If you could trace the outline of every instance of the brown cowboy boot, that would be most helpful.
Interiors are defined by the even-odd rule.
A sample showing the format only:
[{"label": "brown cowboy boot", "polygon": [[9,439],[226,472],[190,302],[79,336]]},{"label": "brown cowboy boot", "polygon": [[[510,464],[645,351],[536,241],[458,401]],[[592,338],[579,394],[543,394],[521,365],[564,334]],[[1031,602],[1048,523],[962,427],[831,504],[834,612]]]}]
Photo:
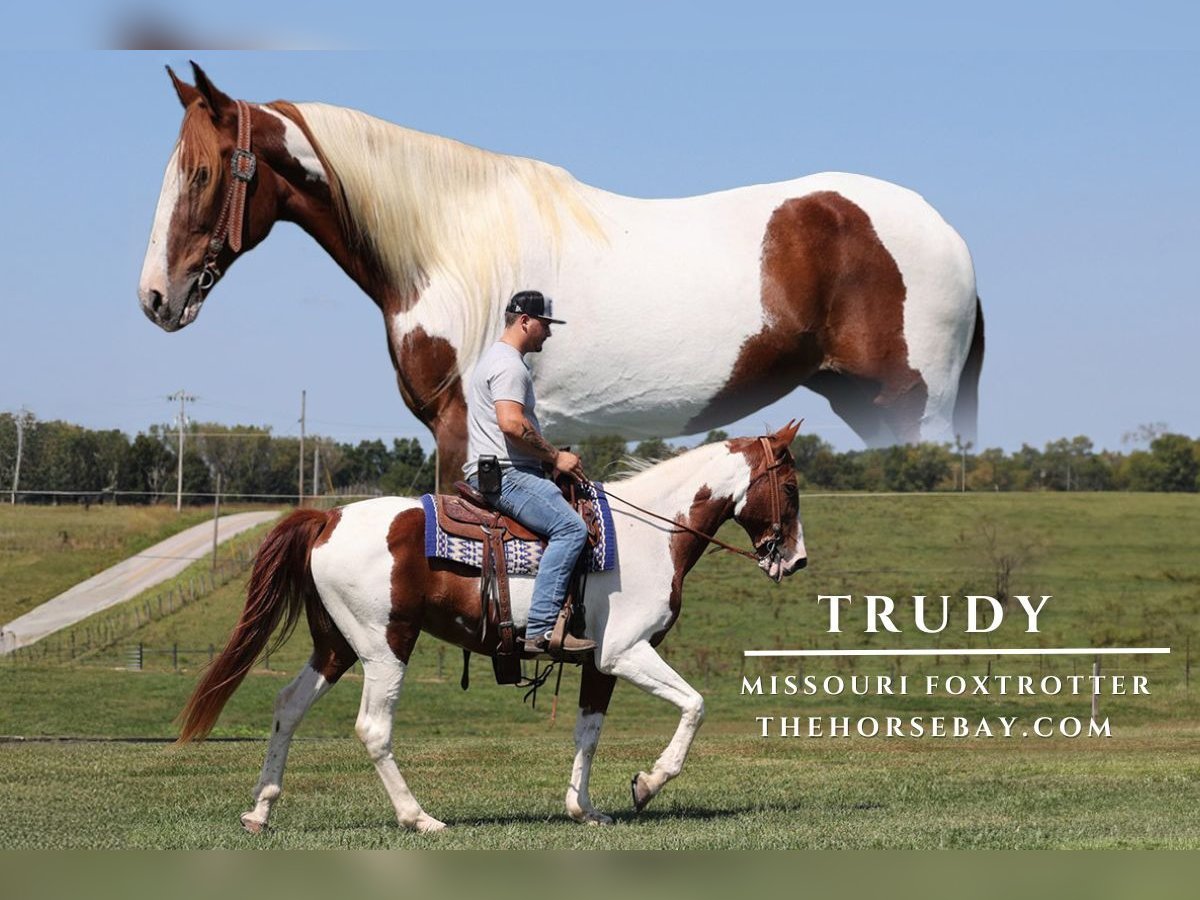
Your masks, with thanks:
[{"label": "brown cowboy boot", "polygon": [[[576,637],[570,634],[564,636],[561,648],[563,654],[576,654],[590,652],[594,650],[597,646],[595,641],[589,639]],[[551,644],[550,651],[553,657],[555,648]]]},{"label": "brown cowboy boot", "polygon": [[523,640],[523,653],[528,654],[547,654],[555,660],[576,661],[571,658],[583,654],[589,653],[595,649],[596,643],[590,639],[578,638],[569,634],[564,635],[562,640],[561,645],[551,637],[551,633],[546,633],[532,638],[527,636]]},{"label": "brown cowboy boot", "polygon": [[568,601],[560,611],[554,628],[549,638],[548,647],[548,652],[553,659],[565,661],[577,662],[579,656],[590,653],[596,648],[596,643],[592,640],[572,635],[569,630],[570,618],[570,601]]},{"label": "brown cowboy boot", "polygon": [[543,634],[531,636],[527,635],[522,638],[522,649],[525,654],[540,654],[548,652],[550,633],[548,632]]}]

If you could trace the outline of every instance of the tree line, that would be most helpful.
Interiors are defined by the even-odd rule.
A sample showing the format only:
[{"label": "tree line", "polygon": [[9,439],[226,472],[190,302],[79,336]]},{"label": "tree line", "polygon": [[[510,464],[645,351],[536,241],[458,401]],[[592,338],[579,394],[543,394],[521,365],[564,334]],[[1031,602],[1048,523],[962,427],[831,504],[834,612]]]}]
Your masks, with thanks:
[{"label": "tree line", "polygon": [[[1197,491],[1200,487],[1200,440],[1155,427],[1143,427],[1138,442],[1148,445],[1121,452],[1097,449],[1085,435],[1050,442],[1040,449],[1025,445],[1010,454],[998,448],[962,453],[952,445],[928,443],[870,450],[838,451],[815,434],[799,435],[792,446],[799,483],[808,490],[901,491],[941,491],[963,489],[974,491],[1082,490]],[[131,438],[119,430],[94,430],[62,421],[42,421],[29,414],[0,413],[0,488],[6,495],[13,485],[20,443],[19,492],[24,502],[54,502],[65,494],[84,500],[153,503],[175,494],[179,468],[177,433],[168,426],[153,426]],[[189,503],[210,503],[220,477],[221,494],[266,499],[285,499],[299,494],[299,438],[273,436],[268,427],[195,422],[184,431],[183,490]],[[344,442],[312,435],[305,440],[305,495],[416,495],[435,489],[435,464],[416,438]],[[668,458],[686,449],[657,438],[640,441],[631,451],[624,437],[613,435],[589,439],[575,446],[592,478],[614,477],[630,458],[653,461]],[[724,430],[708,433],[704,443],[728,439]]]},{"label": "tree line", "polygon": [[[1096,449],[1091,439],[1083,435],[1048,442],[1041,450],[1027,444],[1010,454],[997,447],[975,452],[948,444],[922,443],[879,449],[838,451],[817,435],[799,434],[791,447],[801,488],[877,492],[926,492],[964,489],[972,491],[1015,491],[1048,490],[1194,492],[1200,489],[1200,439],[1168,432],[1163,426],[1151,425],[1127,436],[1132,441],[1149,445],[1124,452]],[[680,450],[658,439],[639,444],[633,455],[648,458],[666,458]],[[723,430],[709,433],[706,442],[728,438]]]},{"label": "tree line", "polygon": [[[16,469],[18,432],[22,441],[18,491],[25,501],[54,502],[57,492],[77,495],[81,500],[102,500],[112,496],[120,502],[149,503],[175,496],[179,478],[178,432],[168,426],[153,426],[132,438],[117,430],[93,430],[62,421],[42,421],[25,414],[19,431],[15,415],[0,413],[0,490],[9,494]],[[192,422],[184,432],[181,481],[186,503],[210,504],[219,479],[221,494],[266,499],[297,497],[300,490],[300,440],[295,437],[274,437],[269,427]],[[305,437],[304,495],[417,494],[434,489],[434,466],[415,437],[394,439],[389,447],[381,439],[347,443],[320,436]]]}]

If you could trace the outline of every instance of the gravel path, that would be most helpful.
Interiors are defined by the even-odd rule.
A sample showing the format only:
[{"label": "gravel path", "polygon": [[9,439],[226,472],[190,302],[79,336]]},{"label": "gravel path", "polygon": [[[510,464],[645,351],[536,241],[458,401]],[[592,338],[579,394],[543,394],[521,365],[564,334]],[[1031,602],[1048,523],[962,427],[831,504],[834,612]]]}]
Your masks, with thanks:
[{"label": "gravel path", "polygon": [[[210,555],[213,537],[213,523],[207,522],[189,528],[82,582],[0,628],[0,656],[33,643],[59,630],[72,625],[98,612],[130,599],[150,588],[177,575],[193,563]],[[256,511],[223,516],[218,520],[218,542],[222,543],[247,530],[277,517],[280,513],[272,511]]]}]

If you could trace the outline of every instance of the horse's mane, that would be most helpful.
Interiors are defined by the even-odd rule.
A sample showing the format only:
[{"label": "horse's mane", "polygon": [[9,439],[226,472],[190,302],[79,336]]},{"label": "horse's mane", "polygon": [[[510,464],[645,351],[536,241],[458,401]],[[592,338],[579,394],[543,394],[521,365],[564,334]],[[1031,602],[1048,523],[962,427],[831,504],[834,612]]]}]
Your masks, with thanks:
[{"label": "horse's mane", "polygon": [[627,479],[653,468],[660,460],[626,454],[614,463],[607,476],[607,480],[622,480]]},{"label": "horse's mane", "polygon": [[362,238],[351,214],[343,187],[337,173],[324,153],[322,147],[313,134],[307,121],[295,104],[281,99],[268,103],[267,107],[284,116],[295,124],[302,132],[314,151],[325,173],[335,214],[343,232],[350,240],[353,247],[361,242]]},{"label": "horse's mane", "polygon": [[752,465],[756,466],[761,454],[758,437],[745,437],[707,443],[682,452],[664,460],[651,460],[628,455],[621,459],[605,483],[618,486],[618,492],[628,489],[635,490],[644,485],[656,484],[660,485],[685,484],[698,468],[707,465],[715,459],[727,455],[732,458],[746,453]]},{"label": "horse's mane", "polygon": [[572,224],[604,240],[603,232],[572,175],[561,169],[538,161],[488,152],[453,140],[404,128],[351,109],[316,103],[296,104],[317,143],[317,150],[341,183],[354,236],[368,243],[402,298],[416,297],[435,274],[449,279],[458,289],[438,318],[463,327],[460,358],[475,359],[500,321],[498,294],[518,276],[521,237],[519,223],[522,207],[532,207],[543,222],[547,247],[537,249],[555,261],[565,226]]},{"label": "horse's mane", "polygon": [[220,183],[219,175],[222,168],[222,160],[219,134],[212,124],[208,110],[199,104],[193,104],[186,110],[181,126],[178,145],[179,153],[178,163],[181,174],[193,183],[202,167],[208,170],[209,178],[196,197],[194,209],[206,209],[213,205],[215,193]]},{"label": "horse's mane", "polygon": [[628,485],[637,480],[664,479],[668,481],[691,475],[697,467],[705,463],[709,455],[715,457],[729,451],[723,442],[703,444],[663,460],[652,460],[630,455],[623,457],[605,483]]}]

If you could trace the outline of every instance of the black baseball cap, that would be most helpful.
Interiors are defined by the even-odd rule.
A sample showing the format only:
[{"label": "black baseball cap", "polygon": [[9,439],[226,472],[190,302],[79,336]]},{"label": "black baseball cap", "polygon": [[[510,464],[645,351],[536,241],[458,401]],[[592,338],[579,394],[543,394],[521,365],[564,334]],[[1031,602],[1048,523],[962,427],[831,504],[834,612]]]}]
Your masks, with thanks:
[{"label": "black baseball cap", "polygon": [[553,318],[553,299],[544,296],[541,292],[534,290],[525,290],[518,292],[512,296],[506,309],[506,313],[523,314],[549,322],[560,324],[567,324],[562,320]]}]

